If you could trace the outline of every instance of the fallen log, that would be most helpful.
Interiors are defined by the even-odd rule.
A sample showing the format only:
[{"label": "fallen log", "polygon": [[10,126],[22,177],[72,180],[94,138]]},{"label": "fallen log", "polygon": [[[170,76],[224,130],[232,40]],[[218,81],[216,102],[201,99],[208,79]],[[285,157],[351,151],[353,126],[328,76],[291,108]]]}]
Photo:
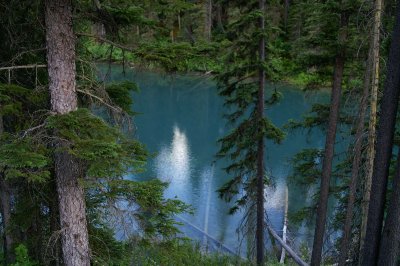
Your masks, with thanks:
[{"label": "fallen log", "polygon": [[268,230],[271,234],[280,244],[287,252],[296,263],[301,266],[308,266],[308,264],[302,260],[290,246],[285,243],[282,239],[271,226],[267,224],[267,228]]}]

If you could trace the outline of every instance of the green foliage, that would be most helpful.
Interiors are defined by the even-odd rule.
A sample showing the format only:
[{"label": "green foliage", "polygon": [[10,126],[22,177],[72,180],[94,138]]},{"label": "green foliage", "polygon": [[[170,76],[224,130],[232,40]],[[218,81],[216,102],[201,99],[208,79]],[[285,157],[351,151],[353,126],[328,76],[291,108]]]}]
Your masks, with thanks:
[{"label": "green foliage", "polygon": [[292,160],[292,164],[294,167],[293,173],[290,178],[301,184],[310,186],[312,184],[318,183],[321,175],[321,164],[323,156],[323,151],[316,149],[305,149],[300,152],[296,154]]},{"label": "green foliage", "polygon": [[195,266],[200,265],[204,266],[221,265],[250,265],[249,263],[237,258],[216,253],[214,254],[208,254],[203,252],[198,245],[196,245],[189,241],[181,240],[174,240],[170,241],[165,241],[157,243],[136,242],[132,244],[132,253],[130,259],[139,265],[182,265]]},{"label": "green foliage", "polygon": [[25,245],[21,244],[15,248],[16,262],[16,263],[10,265],[13,266],[37,266],[38,264],[38,263],[33,261],[29,258],[28,251],[28,250]]},{"label": "green foliage", "polygon": [[128,114],[133,115],[134,113],[131,108],[133,104],[133,100],[130,92],[134,91],[138,93],[139,89],[138,87],[135,83],[127,81],[123,81],[125,82],[107,84],[106,87],[106,91],[108,95],[111,99],[113,103],[122,108],[124,112]]},{"label": "green foliage", "polygon": [[18,85],[10,84],[0,84],[0,115],[3,115],[3,125],[6,131],[19,131],[32,125],[31,118],[37,118],[33,116],[29,117],[25,115],[28,113],[31,113],[43,111],[47,107],[48,103],[48,96],[47,91],[39,89],[29,89]]},{"label": "green foliage", "polygon": [[46,124],[46,128],[52,130],[56,130],[58,137],[69,142],[67,151],[78,158],[84,160],[87,167],[87,175],[91,177],[98,177],[121,176],[130,171],[137,171],[141,169],[145,162],[147,155],[142,145],[138,141],[131,139],[127,139],[117,128],[113,128],[108,125],[101,119],[93,115],[86,109],[78,109],[77,111],[62,115],[58,115],[49,117]]},{"label": "green foliage", "polygon": [[48,180],[50,176],[49,165],[51,160],[48,156],[48,151],[46,147],[40,144],[34,142],[34,140],[30,138],[13,137],[12,135],[6,133],[1,136],[0,141],[1,148],[0,151],[0,167],[4,172],[5,179],[23,178],[30,182],[44,182]]},{"label": "green foliage", "polygon": [[[224,68],[216,77],[220,95],[225,98],[225,104],[229,109],[230,113],[226,117],[229,123],[235,126],[233,130],[224,137],[219,140],[220,148],[217,156],[230,159],[230,163],[225,169],[233,178],[218,190],[221,197],[228,201],[236,199],[233,206],[230,211],[232,213],[251,205],[255,198],[254,192],[256,187],[255,180],[257,169],[257,153],[259,140],[267,138],[279,143],[284,139],[284,133],[264,117],[259,117],[256,108],[258,97],[258,85],[257,80],[259,69],[265,69],[268,75],[274,72],[279,72],[278,56],[275,60],[275,66],[268,61],[262,63],[257,59],[258,44],[261,37],[267,36],[267,31],[262,32],[257,27],[260,16],[265,16],[255,6],[255,2],[251,1],[247,3],[235,3],[234,7],[241,11],[240,16],[236,16],[227,27],[227,36],[229,41],[226,48],[227,52],[224,57]],[[279,100],[280,95],[276,90],[270,99],[265,102],[272,105]],[[265,184],[270,184],[269,176],[265,175]],[[239,198],[235,198],[237,194],[242,194]]]},{"label": "green foliage", "polygon": [[86,47],[95,59],[100,60],[109,60],[110,57],[113,61],[120,61],[125,60],[131,63],[139,65],[144,65],[150,68],[161,68],[169,72],[206,71],[219,72],[222,66],[222,63],[219,59],[218,54],[223,43],[200,43],[194,46],[187,42],[172,43],[167,41],[155,41],[153,42],[144,42],[139,45],[132,51],[124,53],[120,48],[115,48],[111,49],[111,46],[107,44],[100,45],[95,43],[87,42]]},{"label": "green foliage", "polygon": [[185,212],[190,212],[191,208],[178,199],[164,199],[163,192],[168,185],[156,179],[148,181],[137,181],[126,179],[119,179],[115,178],[99,182],[87,182],[86,185],[89,189],[88,199],[90,206],[94,209],[102,209],[106,203],[125,201],[129,205],[124,212],[130,212],[133,217],[139,221],[142,230],[145,238],[168,238],[175,237],[179,231],[176,226],[178,223],[174,220],[174,215]]}]

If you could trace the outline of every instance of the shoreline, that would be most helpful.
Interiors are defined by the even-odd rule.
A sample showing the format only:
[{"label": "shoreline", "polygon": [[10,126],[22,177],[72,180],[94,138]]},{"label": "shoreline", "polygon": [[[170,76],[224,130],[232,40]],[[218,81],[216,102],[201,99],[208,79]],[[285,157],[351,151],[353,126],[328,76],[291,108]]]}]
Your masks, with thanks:
[{"label": "shoreline", "polygon": [[[183,71],[175,71],[171,72],[167,71],[163,68],[158,66],[150,66],[142,64],[138,64],[131,62],[126,62],[125,67],[133,71],[153,72],[161,75],[180,76],[206,77],[211,79],[215,75],[212,70],[210,71],[204,72],[197,70],[181,72]],[[275,81],[266,81],[270,84],[280,86],[288,86],[293,89],[302,91],[305,93],[330,93],[330,86],[324,86],[317,89],[306,89],[300,85],[290,81],[288,78],[283,80]],[[95,60],[95,66],[101,65],[108,66],[108,65],[115,66],[123,67],[123,63],[113,60],[111,63],[107,60]]]}]

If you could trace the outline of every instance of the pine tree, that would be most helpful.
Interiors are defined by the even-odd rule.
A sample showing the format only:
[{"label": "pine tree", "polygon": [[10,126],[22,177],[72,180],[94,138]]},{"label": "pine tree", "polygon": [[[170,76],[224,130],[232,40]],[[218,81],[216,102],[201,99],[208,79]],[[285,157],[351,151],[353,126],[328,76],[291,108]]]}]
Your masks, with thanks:
[{"label": "pine tree", "polygon": [[[390,51],[388,61],[388,66],[380,110],[379,121],[377,133],[376,153],[374,161],[374,169],[372,179],[371,194],[369,202],[369,208],[368,215],[366,236],[363,250],[362,265],[374,265],[378,262],[380,242],[384,216],[386,195],[390,163],[392,155],[392,150],[395,126],[400,90],[400,66],[398,63],[400,60],[400,52],[398,48],[400,45],[400,8],[397,8],[396,21],[393,31]],[[392,221],[389,222],[387,230],[393,230],[390,227]],[[387,242],[382,246],[387,248]],[[391,215],[391,219],[395,218]],[[396,209],[389,212],[396,211]],[[390,260],[392,257],[386,259]],[[385,241],[389,240],[385,238]]]},{"label": "pine tree", "polygon": [[[256,249],[257,264],[261,266],[264,262],[265,245],[264,234],[265,220],[264,199],[264,189],[269,181],[265,173],[264,159],[265,139],[269,138],[279,143],[283,138],[283,133],[266,118],[264,112],[264,104],[265,76],[267,68],[265,51],[266,46],[265,9],[265,2],[262,0],[258,2],[241,3],[235,4],[240,16],[227,27],[227,34],[231,41],[229,49],[231,53],[226,57],[226,69],[217,78],[220,94],[226,98],[226,105],[233,107],[233,112],[227,115],[229,122],[236,126],[229,134],[220,140],[221,146],[218,156],[230,158],[233,163],[226,168],[227,173],[233,175],[232,179],[219,190],[221,196],[230,202],[238,193],[242,194],[236,201],[231,213],[243,208],[248,212],[245,218],[245,234],[254,235],[254,242],[249,244]],[[279,98],[278,93],[274,93],[270,103]],[[254,233],[251,228],[257,228]]]},{"label": "pine tree", "polygon": [[[59,115],[67,114],[76,110],[77,106],[75,58],[75,36],[73,31],[72,10],[72,2],[68,0],[59,0],[55,1],[49,0],[45,2],[46,33],[48,70],[50,83],[49,84],[52,111]],[[65,141],[60,139],[54,144],[60,151],[55,154],[55,174],[59,204],[59,212],[62,238],[61,239],[64,263],[68,266],[80,265],[81,266],[90,265],[90,259],[89,242],[86,215],[86,206],[83,187],[79,184],[79,178],[83,177],[83,171],[78,159],[62,149],[66,149],[70,145]]]},{"label": "pine tree", "polygon": [[348,15],[347,11],[343,11],[340,15],[340,33],[338,37],[338,42],[340,46],[338,49],[335,60],[334,75],[332,85],[332,89],[330,111],[328,120],[328,124],[322,169],[321,185],[319,202],[318,202],[316,227],[314,236],[313,249],[311,261],[311,265],[320,265],[323,246],[323,240],[325,232],[325,227],[327,212],[328,199],[329,195],[330,179],[332,170],[332,166],[334,154],[334,149],[336,137],[336,130],[339,118],[339,112],[343,75],[344,67],[346,58],[345,51],[347,35]]}]

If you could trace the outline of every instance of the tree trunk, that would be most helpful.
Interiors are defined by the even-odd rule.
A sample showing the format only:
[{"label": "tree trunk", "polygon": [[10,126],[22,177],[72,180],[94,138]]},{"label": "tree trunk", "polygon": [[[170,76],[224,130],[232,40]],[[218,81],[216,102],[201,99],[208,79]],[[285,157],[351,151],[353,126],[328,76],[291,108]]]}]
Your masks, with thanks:
[{"label": "tree trunk", "polygon": [[[256,243],[257,261],[257,265],[263,265],[264,261],[264,192],[264,138],[260,137],[258,141],[257,156],[257,212],[256,235]],[[257,115],[260,122],[264,117],[264,99],[265,77],[265,71],[263,65],[262,65],[265,61],[265,40],[262,36],[259,42],[259,61],[260,59],[259,78],[258,98],[257,107]],[[259,0],[259,10],[264,14],[260,17],[259,24],[260,30],[263,32],[265,29],[265,22],[264,18],[265,8],[265,0]],[[262,129],[260,128],[260,133]],[[264,134],[259,134],[262,136]]]},{"label": "tree trunk", "polygon": [[[72,15],[72,4],[70,0],[45,0],[47,54],[49,81],[49,85],[52,111],[58,114],[65,114],[77,109],[77,97],[75,87],[76,83],[75,78],[75,37],[73,32]],[[79,168],[79,164],[76,158],[66,152],[57,152],[54,157],[55,161],[55,172],[59,205],[59,211],[62,236],[62,243],[63,259],[66,266],[83,266],[90,265],[90,261],[88,237],[86,217],[84,192],[82,187],[78,184],[78,179],[81,175]],[[55,144],[56,148],[65,147],[69,144],[60,140]]]},{"label": "tree trunk", "polygon": [[348,13],[342,13],[341,16],[339,42],[342,46],[336,55],[332,88],[330,111],[326,139],[322,172],[319,202],[318,201],[316,224],[311,262],[311,265],[316,266],[320,265],[323,246],[323,241],[325,230],[328,203],[330,180],[332,169],[332,164],[334,156],[334,148],[336,136],[336,130],[338,122],[341,92],[343,75],[345,60],[345,53],[344,44],[347,38]]},{"label": "tree trunk", "polygon": [[379,126],[377,132],[377,136],[376,153],[374,163],[374,169],[372,179],[371,193],[369,205],[366,236],[363,253],[362,266],[376,265],[378,258],[380,240],[381,236],[385,202],[390,162],[391,161],[393,141],[398,104],[400,87],[400,50],[397,48],[400,47],[400,8],[397,8],[396,22],[394,28],[388,62],[388,68],[380,110]]},{"label": "tree trunk", "polygon": [[397,161],[397,166],[396,173],[393,180],[393,192],[388,208],[387,216],[384,227],[382,237],[378,265],[397,265],[399,260],[400,254],[400,214],[400,151],[399,149]]},{"label": "tree trunk", "polygon": [[222,15],[223,11],[222,4],[220,3],[219,2],[216,6],[217,20],[217,24],[220,31],[224,33],[225,32],[223,20],[223,13]]},{"label": "tree trunk", "polygon": [[10,188],[8,182],[4,178],[3,174],[1,174],[0,179],[0,192],[1,212],[3,228],[4,236],[4,251],[5,265],[13,263],[15,258],[14,253],[14,240],[12,235],[9,231],[9,228],[11,220],[11,201],[10,203],[11,193]]},{"label": "tree trunk", "polygon": [[208,41],[212,40],[211,39],[212,20],[212,0],[205,0],[204,9],[205,7],[205,13],[204,32],[204,38]]},{"label": "tree trunk", "polygon": [[[364,241],[366,232],[367,218],[369,203],[372,176],[374,164],[375,148],[375,141],[377,117],[378,90],[379,86],[380,50],[380,37],[381,17],[383,0],[376,0],[374,10],[375,14],[374,21],[372,43],[372,79],[370,111],[370,116],[368,134],[367,164],[366,169],[366,175],[364,183],[365,184],[362,205],[360,243],[360,248],[364,247]],[[360,252],[361,256],[362,252]]]},{"label": "tree trunk", "polygon": [[[54,193],[54,197],[50,200],[49,204],[50,220],[50,230],[51,234],[57,233],[60,229],[59,214],[58,209],[58,202],[57,198],[56,193]],[[56,238],[52,244],[53,255],[50,261],[50,265],[58,266],[62,264],[61,255],[62,254],[61,245],[59,238]],[[51,188],[55,191],[57,191],[57,187],[55,183],[55,179],[51,184]],[[48,257],[43,259],[48,260]]]},{"label": "tree trunk", "polygon": [[345,222],[344,226],[342,243],[341,248],[339,260],[339,266],[345,265],[346,260],[348,255],[349,247],[349,242],[351,237],[351,233],[353,218],[353,212],[356,193],[357,185],[357,179],[358,179],[362,156],[362,150],[364,127],[365,120],[369,93],[371,68],[371,63],[369,59],[369,52],[367,63],[364,80],[364,87],[363,94],[361,100],[358,120],[356,128],[355,141],[352,154],[354,155],[352,162],[352,168],[349,189],[348,201],[347,205]]},{"label": "tree trunk", "polygon": [[285,30],[287,30],[288,18],[289,11],[290,5],[290,0],[284,0],[284,26]]},{"label": "tree trunk", "polygon": [[[11,201],[10,203],[12,193],[8,183],[5,179],[3,173],[0,173],[0,204],[1,202],[0,209],[2,218],[2,222],[4,235],[4,261],[6,265],[13,263],[15,259],[13,247],[15,242],[11,233],[9,232],[8,227],[10,226],[11,218]],[[3,116],[0,115],[0,135],[4,134]]]}]

